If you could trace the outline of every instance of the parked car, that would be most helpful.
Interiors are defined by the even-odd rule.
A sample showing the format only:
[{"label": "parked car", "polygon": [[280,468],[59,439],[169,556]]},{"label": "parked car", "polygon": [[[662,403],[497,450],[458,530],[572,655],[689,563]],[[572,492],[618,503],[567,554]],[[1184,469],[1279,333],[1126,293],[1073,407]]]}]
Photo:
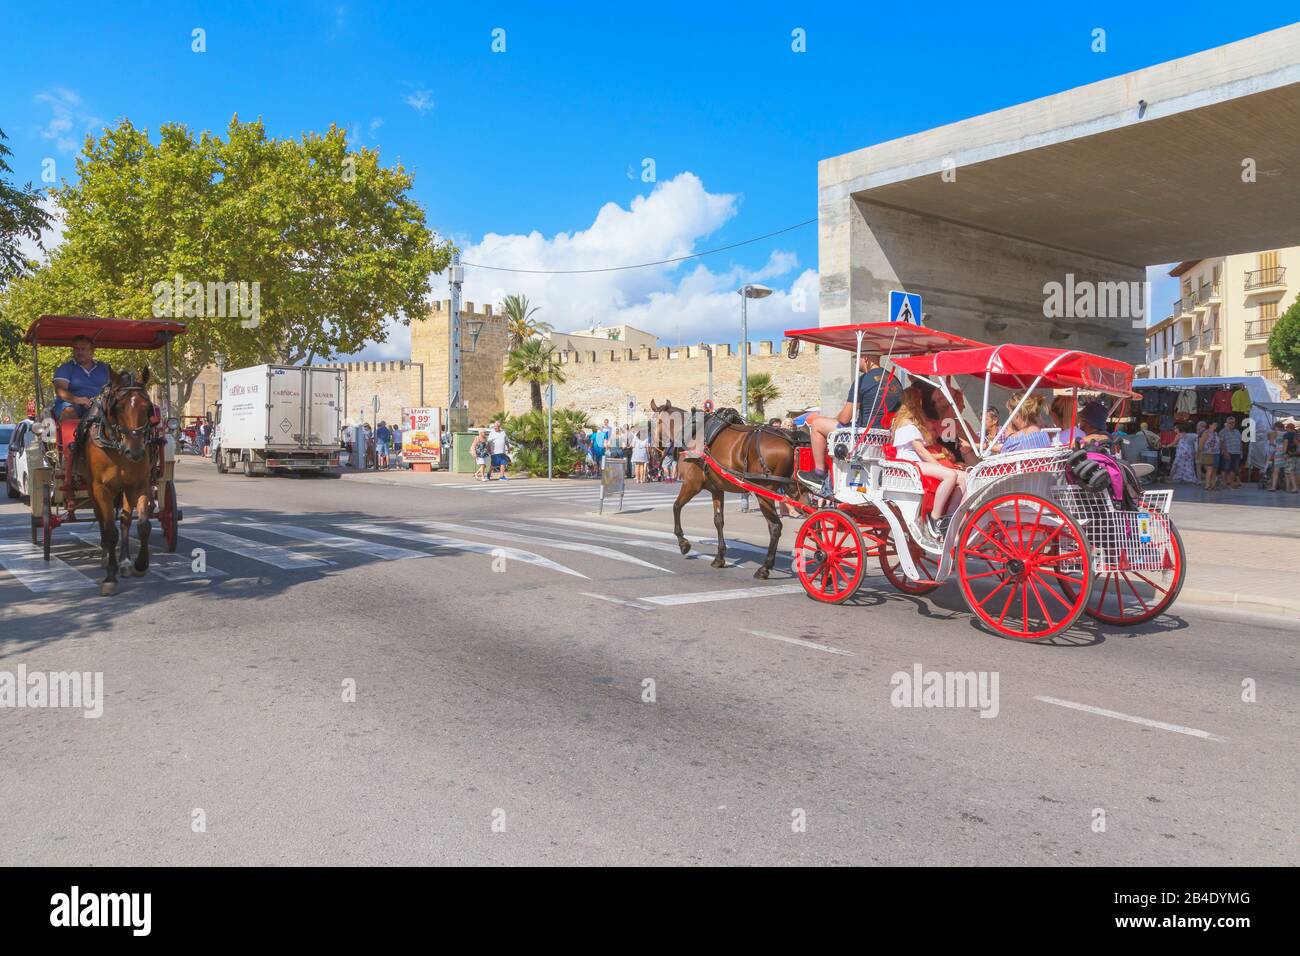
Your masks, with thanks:
[{"label": "parked car", "polygon": [[0,425],[0,472],[4,475],[7,497],[12,498],[26,498],[29,493],[27,464],[25,447],[35,423],[28,419],[13,425]]}]

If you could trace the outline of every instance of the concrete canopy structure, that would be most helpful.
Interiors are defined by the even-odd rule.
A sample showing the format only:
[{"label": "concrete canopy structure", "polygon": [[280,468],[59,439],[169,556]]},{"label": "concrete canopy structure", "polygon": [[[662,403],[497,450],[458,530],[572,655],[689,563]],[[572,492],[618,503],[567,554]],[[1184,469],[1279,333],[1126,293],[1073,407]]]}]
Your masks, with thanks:
[{"label": "concrete canopy structure", "polygon": [[[1145,314],[1047,318],[1045,284],[1143,282],[1147,265],[1300,244],[1300,23],[1183,58],[833,158],[819,163],[820,323],[828,325],[884,320],[889,289],[921,293],[931,325],[972,338],[1080,348],[1142,362]],[[823,365],[823,404],[838,408],[848,390],[848,367],[828,352]]]}]

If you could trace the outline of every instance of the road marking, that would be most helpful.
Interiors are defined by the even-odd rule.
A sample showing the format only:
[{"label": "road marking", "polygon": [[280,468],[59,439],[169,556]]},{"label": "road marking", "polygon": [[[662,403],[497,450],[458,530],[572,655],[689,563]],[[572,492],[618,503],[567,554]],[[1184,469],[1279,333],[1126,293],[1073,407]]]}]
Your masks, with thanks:
[{"label": "road marking", "polygon": [[407,523],[434,530],[475,533],[516,541],[522,543],[540,545],[606,558],[608,560],[636,565],[672,574],[670,570],[653,564],[622,552],[592,544],[584,544],[537,537],[506,531],[493,531],[462,525],[425,519],[408,519]]},{"label": "road marking", "polygon": [[352,537],[348,537],[290,524],[269,523],[265,525],[250,523],[250,527],[288,538],[316,543],[329,548],[357,552],[387,560],[397,560],[429,557],[425,552]]},{"label": "road marking", "polygon": [[[150,562],[149,573],[156,573],[164,579],[173,581],[196,580],[227,576],[226,572],[207,564],[204,571],[197,572],[192,569],[191,559],[184,555],[158,550],[157,546],[161,540],[158,535],[151,535],[150,544]],[[92,528],[73,528],[71,534],[86,543],[98,548],[100,544],[100,533]],[[133,554],[138,554],[138,537],[133,542]]]},{"label": "road marking", "polygon": [[759,586],[741,589],[675,594],[644,598],[646,602],[661,606],[670,606],[742,599],[746,598],[803,593],[805,588],[799,584]]},{"label": "road marking", "polygon": [[1200,738],[1223,742],[1225,738],[1202,730],[1125,714],[1120,712],[1045,696],[1034,696],[1035,700],[1098,715],[1122,720],[1150,727],[1179,733]]},{"label": "road marking", "polygon": [[[676,541],[676,535],[669,532],[574,519],[543,517],[539,516],[538,520],[570,526],[596,529],[608,532],[622,532],[642,538],[649,537]],[[727,550],[738,550],[766,556],[767,548],[734,539],[726,539]],[[700,545],[716,545],[716,539],[697,535],[693,536],[687,535],[688,540]],[[777,559],[789,560],[789,555],[778,550]]]},{"label": "road marking", "polygon": [[332,562],[299,554],[283,548],[213,530],[186,528],[182,533],[183,537],[227,551],[252,560],[286,570],[301,570],[331,566]]},{"label": "road marking", "polygon": [[386,526],[375,524],[347,523],[338,525],[344,530],[360,533],[367,533],[421,542],[442,549],[451,549],[493,556],[499,556],[585,579],[590,579],[586,575],[537,554],[519,549],[460,539],[445,535],[426,532],[419,532],[396,526]]},{"label": "road marking", "polygon": [[752,635],[838,655],[849,656],[856,656],[851,652],[804,639],[788,637],[768,632],[751,630],[747,632]]},{"label": "road marking", "polygon": [[[543,526],[533,525],[526,522],[512,522],[490,519],[473,519],[479,524],[493,525],[509,529],[522,529],[539,532],[549,535],[558,535],[573,538],[580,541],[601,541],[645,548],[673,555],[680,555],[680,549],[674,544],[628,539],[609,535],[591,534],[583,531],[559,529]],[[710,556],[692,550],[689,554],[697,556]]]},{"label": "road marking", "polygon": [[27,542],[0,541],[0,565],[31,591],[37,593],[47,593],[70,589],[95,588],[97,583],[54,556],[47,564],[39,549]]},{"label": "road marking", "polygon": [[654,606],[640,601],[624,599],[608,595],[588,592],[580,592],[585,596],[641,610],[653,610]]}]

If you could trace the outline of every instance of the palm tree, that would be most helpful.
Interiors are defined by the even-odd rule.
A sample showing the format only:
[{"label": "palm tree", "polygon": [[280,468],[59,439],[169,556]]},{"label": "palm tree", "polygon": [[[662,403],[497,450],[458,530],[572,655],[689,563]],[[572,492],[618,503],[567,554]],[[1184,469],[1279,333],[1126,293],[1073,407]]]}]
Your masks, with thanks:
[{"label": "palm tree", "polygon": [[782,391],[772,381],[770,373],[764,372],[752,373],[748,376],[748,398],[756,410],[759,417],[766,419],[765,404],[774,401],[780,397]]},{"label": "palm tree", "polygon": [[531,306],[528,298],[522,295],[512,294],[505,297],[502,303],[502,310],[506,317],[510,349],[516,348],[528,340],[552,330],[552,326],[548,323],[535,321],[532,317],[540,308]]},{"label": "palm tree", "polygon": [[542,394],[542,385],[551,382],[562,385],[565,381],[565,375],[559,364],[557,352],[552,344],[542,339],[529,338],[510,351],[503,374],[504,382],[512,385],[519,381],[529,382],[532,408],[538,411],[543,409]]}]

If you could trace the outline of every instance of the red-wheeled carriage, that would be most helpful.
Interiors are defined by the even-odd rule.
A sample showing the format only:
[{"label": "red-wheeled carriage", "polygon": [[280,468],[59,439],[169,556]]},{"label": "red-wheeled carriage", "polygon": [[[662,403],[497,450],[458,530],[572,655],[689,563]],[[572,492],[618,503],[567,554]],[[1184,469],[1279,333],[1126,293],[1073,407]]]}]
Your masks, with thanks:
[{"label": "red-wheeled carriage", "polygon": [[171,372],[170,341],[187,330],[183,323],[164,320],[134,320],[92,317],[44,315],[31,325],[23,340],[32,346],[37,408],[43,410],[44,417],[27,452],[30,476],[32,543],[42,547],[45,560],[49,560],[54,529],[65,523],[94,520],[93,507],[84,478],[72,465],[69,450],[78,424],[76,419],[55,420],[46,408],[43,394],[47,389],[40,376],[39,346],[71,347],[75,338],[87,337],[97,349],[134,350],[163,350],[164,366],[163,408],[152,417],[154,452],[152,456],[150,516],[159,520],[167,552],[175,552],[182,513],[178,506],[174,483],[175,435],[180,424],[170,416]]},{"label": "red-wheeled carriage", "polygon": [[[1118,501],[1108,485],[1099,491],[1080,482],[1080,448],[1061,446],[995,454],[996,436],[975,432],[959,414],[956,422],[977,459],[967,470],[967,490],[941,539],[932,534],[926,522],[939,481],[896,455],[888,428],[843,427],[829,435],[831,489],[825,507],[810,510],[794,541],[794,569],[810,598],[839,604],[854,596],[872,559],[878,561],[887,580],[904,593],[925,594],[955,575],[969,609],[991,630],[1008,637],[1038,641],[1064,632],[1084,613],[1107,624],[1134,625],[1161,615],[1176,598],[1184,577],[1185,551],[1169,516],[1172,491],[1152,491]],[[955,376],[970,376],[982,385],[986,410],[993,386],[1029,394],[1041,389],[1093,393],[1119,400],[1132,397],[1132,368],[1123,362],[1078,351],[1014,345],[986,345],[932,329],[885,323],[789,331],[788,339],[878,356],[893,375],[901,371],[943,394],[953,409],[964,405],[953,393]]]}]

